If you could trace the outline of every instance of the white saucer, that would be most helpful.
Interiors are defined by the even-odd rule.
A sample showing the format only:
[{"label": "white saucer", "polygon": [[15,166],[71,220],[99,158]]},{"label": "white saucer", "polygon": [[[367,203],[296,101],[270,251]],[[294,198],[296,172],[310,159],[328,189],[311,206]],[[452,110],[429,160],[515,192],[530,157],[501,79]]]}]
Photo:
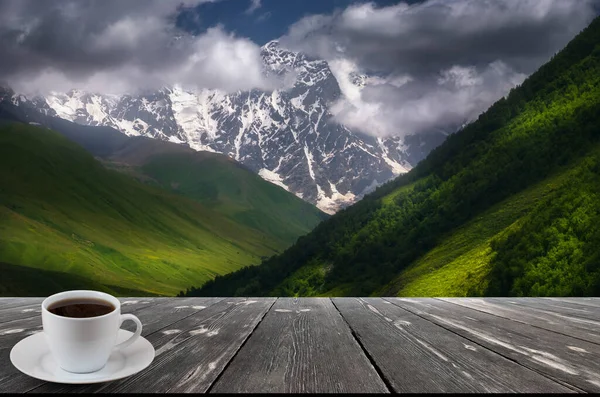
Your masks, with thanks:
[{"label": "white saucer", "polygon": [[[10,353],[10,359],[14,366],[22,372],[32,377],[49,382],[72,384],[83,384],[96,383],[117,380],[134,374],[148,367],[155,357],[155,350],[149,341],[142,337],[138,338],[132,345],[124,349],[113,351],[105,367],[93,373],[81,374],[72,373],[65,371],[58,366],[50,352],[44,334],[40,332],[23,339],[14,346]],[[134,333],[120,329],[118,335],[118,344],[127,339]]]}]

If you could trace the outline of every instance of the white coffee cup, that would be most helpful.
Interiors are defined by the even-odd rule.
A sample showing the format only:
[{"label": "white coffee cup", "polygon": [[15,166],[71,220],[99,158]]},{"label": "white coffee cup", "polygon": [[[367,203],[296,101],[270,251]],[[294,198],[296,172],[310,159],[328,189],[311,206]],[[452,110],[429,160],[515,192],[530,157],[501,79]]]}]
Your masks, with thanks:
[{"label": "white coffee cup", "polygon": [[[123,349],[135,342],[141,335],[142,325],[139,319],[130,313],[122,315],[120,301],[111,295],[99,291],[79,290],[74,290],[55,294],[45,299],[42,303],[42,316],[43,330],[52,355],[59,366],[66,371],[76,373],[88,373],[97,371],[103,368],[106,364],[110,355],[114,349]],[[65,317],[51,313],[48,309],[53,304],[60,301],[73,299],[88,299],[101,300],[111,303],[115,309],[109,313],[101,316],[82,318]],[[135,333],[128,340],[116,345],[118,331],[125,320],[133,320],[137,326]]]}]

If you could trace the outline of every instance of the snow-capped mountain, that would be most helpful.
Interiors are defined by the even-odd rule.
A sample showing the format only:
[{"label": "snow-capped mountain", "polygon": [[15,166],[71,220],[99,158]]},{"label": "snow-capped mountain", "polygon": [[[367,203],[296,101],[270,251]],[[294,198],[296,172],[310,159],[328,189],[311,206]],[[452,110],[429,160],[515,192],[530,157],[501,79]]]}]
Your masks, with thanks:
[{"label": "snow-capped mountain", "polygon": [[[13,95],[11,99],[15,105],[28,101],[47,115],[53,115],[82,124],[111,126],[129,135],[140,135],[187,144],[193,149],[213,151],[225,154],[244,164],[265,179],[292,192],[330,214],[353,202],[379,185],[400,174],[406,172],[443,140],[446,132],[435,132],[400,138],[376,138],[361,134],[333,121],[328,106],[343,95],[339,85],[327,62],[283,49],[274,41],[263,46],[262,53],[266,74],[291,75],[295,80],[291,88],[269,92],[256,90],[231,94],[213,90],[188,91],[176,86],[154,92],[132,96],[99,95],[75,90],[67,93],[55,93],[44,98],[35,98],[30,101],[22,96]],[[352,80],[360,87],[364,84],[365,76],[352,76]]]}]

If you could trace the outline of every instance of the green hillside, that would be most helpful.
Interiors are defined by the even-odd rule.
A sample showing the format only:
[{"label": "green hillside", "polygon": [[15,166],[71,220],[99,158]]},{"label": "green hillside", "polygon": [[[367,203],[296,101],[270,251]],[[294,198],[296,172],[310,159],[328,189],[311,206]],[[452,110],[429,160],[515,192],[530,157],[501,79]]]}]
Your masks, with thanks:
[{"label": "green hillside", "polygon": [[[207,207],[229,218],[235,222],[257,230],[269,236],[273,245],[282,250],[290,246],[301,235],[306,234],[328,216],[317,208],[283,189],[264,180],[253,172],[226,156],[208,152],[199,152],[173,144],[154,140],[146,140],[142,142],[133,142],[126,150],[122,149],[109,157],[111,161],[107,166],[132,175],[146,183],[155,185],[201,202]],[[179,150],[165,150],[164,145],[179,146]],[[152,150],[146,146],[156,145],[161,147]]]},{"label": "green hillside", "polygon": [[[161,294],[172,295],[191,285],[199,285],[219,274],[231,272],[243,266],[259,263],[261,257],[269,256],[281,249],[285,239],[275,240],[259,230],[242,224],[197,201],[137,182],[129,176],[108,170],[78,145],[47,129],[15,123],[0,125],[0,260],[3,264],[1,295],[45,295],[49,288],[59,289],[63,286],[109,290],[119,294]],[[18,279],[32,282],[12,282]]]},{"label": "green hillside", "polygon": [[307,233],[328,216],[317,208],[283,189],[262,179],[252,171],[225,155],[203,151],[195,151],[187,146],[145,137],[129,137],[110,127],[86,126],[58,118],[44,115],[26,106],[15,106],[9,101],[0,102],[0,119],[19,121],[26,123],[33,122],[47,127],[81,146],[101,161],[106,167],[132,176],[144,183],[156,186],[193,199],[236,222],[252,228],[267,235],[272,245],[281,251],[293,244],[299,236]]},{"label": "green hillside", "polygon": [[549,62],[473,122],[449,138],[410,172],[381,187],[358,203],[336,214],[283,253],[264,261],[261,265],[216,278],[190,295],[311,295],[361,296],[368,295],[438,296],[491,295],[600,295],[600,155],[600,21],[598,17]]}]

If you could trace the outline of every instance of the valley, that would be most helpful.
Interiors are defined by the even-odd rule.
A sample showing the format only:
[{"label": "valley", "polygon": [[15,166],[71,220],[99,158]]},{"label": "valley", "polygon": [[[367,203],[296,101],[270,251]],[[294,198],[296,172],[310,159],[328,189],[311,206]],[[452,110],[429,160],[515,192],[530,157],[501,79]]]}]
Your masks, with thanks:
[{"label": "valley", "polygon": [[[173,295],[191,283],[199,285],[220,273],[227,273],[243,266],[259,263],[261,259],[281,251],[323,219],[324,215],[315,208],[222,156],[208,154],[208,160],[201,153],[173,144],[171,151],[186,153],[193,158],[180,157],[169,169],[162,162],[171,160],[162,142],[145,139],[153,151],[142,143],[116,145],[120,161],[127,159],[133,166],[145,168],[151,183],[140,183],[130,176],[107,169],[82,148],[54,131],[18,123],[4,123],[0,129],[0,262],[4,262],[3,280],[13,279],[13,274],[31,274],[30,268],[41,270],[31,283],[9,283],[1,293],[7,295],[39,295],[50,282],[61,287],[61,277],[50,276],[52,272],[80,280],[86,286],[123,293],[136,290],[137,294]],[[98,153],[114,153],[106,149],[110,139],[94,141],[92,136],[81,134],[76,126],[70,131]],[[177,177],[164,173],[182,166],[195,174],[177,173]],[[270,211],[248,199],[248,195],[259,198],[270,205]],[[161,173],[155,173],[157,162]],[[295,217],[286,218],[287,211]]]}]

